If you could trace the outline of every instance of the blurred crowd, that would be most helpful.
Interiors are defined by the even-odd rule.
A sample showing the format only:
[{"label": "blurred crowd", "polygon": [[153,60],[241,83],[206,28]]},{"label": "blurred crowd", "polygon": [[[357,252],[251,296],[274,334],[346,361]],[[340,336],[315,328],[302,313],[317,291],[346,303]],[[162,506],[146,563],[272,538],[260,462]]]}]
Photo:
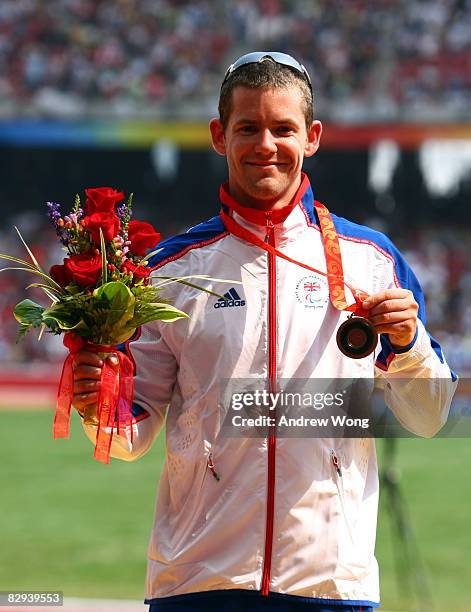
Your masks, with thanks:
[{"label": "blurred crowd", "polygon": [[[426,297],[429,332],[441,343],[450,364],[459,374],[471,376],[471,262],[469,255],[470,231],[458,228],[436,228],[430,227],[407,233],[402,232],[397,242],[419,279]],[[15,343],[18,326],[12,315],[14,304],[27,297],[46,306],[48,299],[37,289],[24,290],[26,285],[37,280],[27,273],[13,271],[0,273],[0,365],[5,372],[8,368],[29,365],[34,361],[44,363],[62,361],[66,352],[60,338],[46,333],[38,343],[38,332],[32,331],[20,343]],[[30,211],[15,219],[30,246],[46,271],[53,264],[61,262],[61,258],[65,256],[53,230],[48,226],[43,227],[41,219]],[[1,251],[23,258],[28,256],[14,231],[0,232]],[[159,228],[165,237],[169,232],[170,227],[160,224]]]},{"label": "blurred crowd", "polygon": [[344,121],[409,118],[432,119],[469,118],[471,105],[471,0],[226,0],[1,0],[0,5],[0,116],[48,116],[79,117],[86,116],[203,118],[214,111],[221,78],[228,64],[239,55],[250,50],[278,49],[293,54],[305,63],[312,76],[321,116]]},{"label": "blurred crowd", "polygon": [[471,239],[471,230],[443,226],[427,228],[407,233],[399,238],[401,249],[419,280],[425,295],[427,315],[427,328],[430,334],[436,338],[442,347],[450,365],[460,376],[471,376],[471,260],[469,256],[469,246]]}]

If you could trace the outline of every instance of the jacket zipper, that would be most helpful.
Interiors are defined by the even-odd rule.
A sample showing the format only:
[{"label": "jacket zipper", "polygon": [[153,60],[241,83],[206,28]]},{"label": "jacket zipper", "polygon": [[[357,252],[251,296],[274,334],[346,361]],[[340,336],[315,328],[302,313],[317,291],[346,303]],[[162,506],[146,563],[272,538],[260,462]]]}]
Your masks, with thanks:
[{"label": "jacket zipper", "polygon": [[342,477],[342,473],[340,461],[337,455],[336,454],[334,449],[331,449],[331,457],[332,463],[336,472],[339,477]]},{"label": "jacket zipper", "polygon": [[339,457],[336,453],[332,448],[330,454],[333,467],[337,475],[334,477],[335,483],[337,487],[340,503],[341,508],[347,529],[351,542],[354,543],[353,532],[349,517],[347,510],[345,506],[345,497],[343,481],[343,474],[341,462]]},{"label": "jacket zipper", "polygon": [[212,453],[209,453],[207,460],[207,467],[210,471],[215,479],[220,482],[220,476],[216,471],[213,459],[213,457]]},{"label": "jacket zipper", "polygon": [[[261,588],[261,595],[268,596],[270,588],[274,519],[275,470],[276,466],[276,425],[269,426],[268,439],[268,458],[266,526],[264,560]],[[268,252],[268,338],[269,350],[268,359],[269,393],[276,393],[277,358],[276,335],[276,256]],[[265,239],[271,246],[275,246],[274,228],[270,210],[266,214],[267,224],[267,231]],[[273,415],[276,423],[276,412],[274,411]]]}]

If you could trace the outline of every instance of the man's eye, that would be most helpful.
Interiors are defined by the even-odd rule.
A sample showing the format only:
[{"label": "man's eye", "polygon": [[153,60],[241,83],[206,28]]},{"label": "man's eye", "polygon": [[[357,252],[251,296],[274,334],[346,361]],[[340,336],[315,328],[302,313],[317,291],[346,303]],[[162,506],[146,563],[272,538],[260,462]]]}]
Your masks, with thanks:
[{"label": "man's eye", "polygon": [[293,128],[290,126],[279,126],[277,129],[277,133],[281,135],[287,135],[292,133],[293,132]]},{"label": "man's eye", "polygon": [[246,134],[250,134],[255,133],[256,129],[256,127],[251,125],[247,125],[245,126],[241,126],[239,129],[239,131]]}]

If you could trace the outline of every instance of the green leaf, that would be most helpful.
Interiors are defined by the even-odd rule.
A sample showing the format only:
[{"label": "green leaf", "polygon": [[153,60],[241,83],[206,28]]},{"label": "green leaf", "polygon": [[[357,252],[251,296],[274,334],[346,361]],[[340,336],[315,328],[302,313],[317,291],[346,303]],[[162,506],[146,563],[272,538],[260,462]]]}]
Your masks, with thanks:
[{"label": "green leaf", "polygon": [[121,328],[117,328],[113,330],[113,335],[109,336],[106,342],[115,345],[117,345],[125,342],[135,334],[136,328],[128,325]]},{"label": "green leaf", "polygon": [[61,298],[61,294],[58,291],[51,287],[47,285],[45,285],[41,283],[30,283],[26,288],[26,289],[35,288],[41,288],[44,292],[52,301],[53,302],[57,302]]},{"label": "green leaf", "polygon": [[35,266],[39,271],[43,271],[42,268],[32,252],[23,238],[21,234],[19,229],[15,226],[15,229],[18,234],[20,238],[20,239],[28,252]]},{"label": "green leaf", "polygon": [[[178,282],[185,284],[186,280],[191,278],[196,279],[208,280],[209,281],[243,285],[242,281],[233,280],[227,279],[223,279],[209,276],[204,274],[200,275],[195,274],[179,277],[166,276],[156,275],[152,273],[152,279],[164,279],[162,283],[156,283],[155,285],[159,287],[164,285],[173,283]],[[204,287],[196,287],[203,291],[207,291]]]},{"label": "green leaf", "polygon": [[147,261],[148,260],[156,254],[160,252],[165,247],[160,247],[150,252],[144,257],[140,260],[143,262]]},{"label": "green leaf", "polygon": [[35,274],[46,280],[49,285],[54,289],[62,294],[63,290],[60,285],[57,284],[50,276],[28,264],[29,267],[8,267],[0,269],[0,272],[11,270],[17,270],[24,271]]},{"label": "green leaf", "polygon": [[44,307],[28,299],[25,299],[18,303],[15,308],[13,313],[15,318],[21,326],[32,327],[39,327],[43,322],[43,317]]},{"label": "green leaf", "polygon": [[129,324],[136,328],[146,323],[157,320],[161,320],[167,322],[171,322],[183,318],[189,318],[189,316],[172,305],[164,303],[147,303],[140,306],[138,311]]},{"label": "green leaf", "polygon": [[75,197],[73,209],[74,213],[78,215],[80,208],[80,195],[77,193]]},{"label": "green leaf", "polygon": [[134,334],[137,327],[155,320],[161,320],[167,322],[172,322],[181,318],[190,318],[185,313],[170,305],[161,303],[145,304],[140,305],[140,311],[123,327],[113,329],[112,342],[118,344],[127,340]]},{"label": "green leaf", "polygon": [[97,306],[104,314],[106,318],[100,328],[100,332],[101,342],[110,343],[119,343],[129,338],[132,334],[130,330],[129,322],[132,318],[134,314],[135,304],[135,297],[129,289],[123,282],[117,281],[112,281],[98,288],[92,293],[97,302]]},{"label": "green leaf", "polygon": [[107,281],[107,266],[106,247],[104,238],[103,233],[101,227],[99,228],[100,240],[101,251],[102,267],[102,275],[101,280],[103,286]]},{"label": "green leaf", "polygon": [[153,275],[151,275],[152,280],[159,279],[165,279],[159,283],[155,283],[155,287],[159,289],[169,284],[178,283],[191,287],[217,297],[226,299],[218,293],[199,285],[192,283],[187,280],[191,278],[232,284],[242,284],[241,281],[214,278],[207,275],[192,275],[180,277],[172,277]]},{"label": "green leaf", "polygon": [[55,294],[57,298],[59,298],[63,295],[59,291],[47,285],[40,283],[32,283],[28,285],[27,284],[26,289],[34,288],[38,288],[47,289],[50,293]]},{"label": "green leaf", "polygon": [[31,327],[32,326],[20,324],[19,326],[18,333],[16,338],[15,343],[17,343],[26,336],[27,333]]},{"label": "green leaf", "polygon": [[132,317],[134,313],[135,298],[127,286],[123,283],[119,281],[111,281],[94,290],[93,294],[94,298],[103,302],[102,307],[106,310],[107,314],[106,325],[111,326],[117,323],[127,323]]},{"label": "green leaf", "polygon": [[131,217],[131,211],[133,199],[133,193],[130,193],[125,207],[124,214],[121,220],[121,234],[123,237],[127,236],[129,222]]},{"label": "green leaf", "polygon": [[34,266],[28,262],[19,258],[5,254],[0,254],[0,259],[4,259],[9,261],[13,261],[17,263],[19,263],[32,269],[32,270],[36,270],[35,266]]},{"label": "green leaf", "polygon": [[69,305],[64,303],[57,303],[43,310],[42,321],[48,328],[54,328],[54,322],[61,330],[83,329],[87,329],[88,327],[81,317],[81,312],[77,309],[71,309]]}]

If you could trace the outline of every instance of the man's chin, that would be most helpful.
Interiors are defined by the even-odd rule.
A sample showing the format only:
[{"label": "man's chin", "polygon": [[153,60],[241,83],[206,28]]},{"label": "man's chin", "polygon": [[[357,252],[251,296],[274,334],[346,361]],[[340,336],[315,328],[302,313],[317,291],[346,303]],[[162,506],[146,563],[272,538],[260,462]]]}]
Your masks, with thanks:
[{"label": "man's chin", "polygon": [[270,177],[264,177],[253,183],[251,191],[251,196],[256,199],[273,201],[279,198],[286,190],[286,185],[280,183],[280,181]]}]

